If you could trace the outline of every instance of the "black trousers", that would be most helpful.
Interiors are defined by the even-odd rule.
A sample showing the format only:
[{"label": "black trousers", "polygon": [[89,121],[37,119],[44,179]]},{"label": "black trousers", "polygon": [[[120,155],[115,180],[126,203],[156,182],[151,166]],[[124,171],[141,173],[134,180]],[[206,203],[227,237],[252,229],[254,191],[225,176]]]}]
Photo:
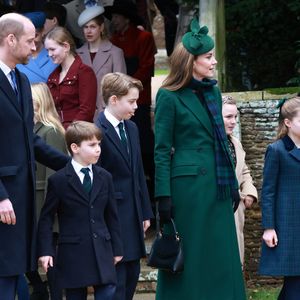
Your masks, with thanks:
[{"label": "black trousers", "polygon": [[120,262],[116,265],[117,279],[117,287],[115,295],[113,299],[114,300],[132,300],[134,295],[139,276],[140,270],[140,260],[136,260],[132,261],[124,262]]},{"label": "black trousers", "polygon": [[300,276],[285,276],[284,279],[284,283],[279,295],[278,300],[299,300],[300,298]]}]

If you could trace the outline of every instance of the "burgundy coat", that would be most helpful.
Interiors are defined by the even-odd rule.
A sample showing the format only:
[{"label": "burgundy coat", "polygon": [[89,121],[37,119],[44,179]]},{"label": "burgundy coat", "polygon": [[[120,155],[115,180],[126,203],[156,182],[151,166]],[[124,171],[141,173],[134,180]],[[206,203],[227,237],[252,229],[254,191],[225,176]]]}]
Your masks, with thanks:
[{"label": "burgundy coat", "polygon": [[82,63],[81,58],[77,55],[74,61],[63,80],[59,84],[59,75],[61,71],[61,67],[59,65],[50,75],[47,82],[54,100],[57,111],[61,119],[63,125],[66,129],[70,123],[75,120],[81,120],[93,122],[94,112],[95,114],[97,91],[97,82],[95,74],[92,68]]}]

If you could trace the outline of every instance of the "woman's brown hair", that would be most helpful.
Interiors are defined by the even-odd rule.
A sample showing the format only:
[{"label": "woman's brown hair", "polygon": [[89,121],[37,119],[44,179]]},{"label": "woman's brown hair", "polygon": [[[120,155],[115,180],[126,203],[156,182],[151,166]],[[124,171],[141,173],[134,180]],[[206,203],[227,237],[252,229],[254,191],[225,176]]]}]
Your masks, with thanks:
[{"label": "woman's brown hair", "polygon": [[300,97],[298,96],[285,100],[284,102],[280,108],[279,119],[279,123],[277,133],[277,139],[280,139],[284,137],[288,132],[288,128],[285,123],[285,119],[292,120],[297,114],[300,110]]},{"label": "woman's brown hair", "polygon": [[181,42],[175,47],[175,48],[170,58],[170,71],[167,77],[163,82],[162,87],[166,89],[171,91],[175,91],[186,86],[190,81],[192,77],[193,71],[193,65],[195,58],[195,56],[188,52],[185,48]]}]

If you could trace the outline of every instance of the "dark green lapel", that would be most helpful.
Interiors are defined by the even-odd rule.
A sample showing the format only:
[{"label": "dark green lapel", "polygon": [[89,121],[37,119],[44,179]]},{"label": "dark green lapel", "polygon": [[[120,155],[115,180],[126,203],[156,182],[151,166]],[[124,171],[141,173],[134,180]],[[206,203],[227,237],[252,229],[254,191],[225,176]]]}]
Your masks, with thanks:
[{"label": "dark green lapel", "polygon": [[185,106],[190,110],[193,115],[197,118],[212,137],[214,136],[212,124],[208,114],[206,110],[203,106],[199,99],[193,91],[192,89],[187,88],[182,90],[178,91],[178,93],[180,100],[183,104]]}]

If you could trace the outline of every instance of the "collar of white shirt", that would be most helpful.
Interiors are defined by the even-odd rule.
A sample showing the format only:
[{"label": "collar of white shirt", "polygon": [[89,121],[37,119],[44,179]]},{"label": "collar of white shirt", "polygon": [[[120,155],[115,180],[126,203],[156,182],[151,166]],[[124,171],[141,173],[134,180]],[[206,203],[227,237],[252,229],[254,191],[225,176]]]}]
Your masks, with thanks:
[{"label": "collar of white shirt", "polygon": [[91,181],[93,181],[93,175],[92,166],[91,164],[87,166],[84,166],[79,163],[73,159],[72,158],[71,163],[76,173],[79,177],[81,181],[82,182],[83,182],[84,174],[81,170],[83,168],[88,168],[90,169],[90,173]]}]

